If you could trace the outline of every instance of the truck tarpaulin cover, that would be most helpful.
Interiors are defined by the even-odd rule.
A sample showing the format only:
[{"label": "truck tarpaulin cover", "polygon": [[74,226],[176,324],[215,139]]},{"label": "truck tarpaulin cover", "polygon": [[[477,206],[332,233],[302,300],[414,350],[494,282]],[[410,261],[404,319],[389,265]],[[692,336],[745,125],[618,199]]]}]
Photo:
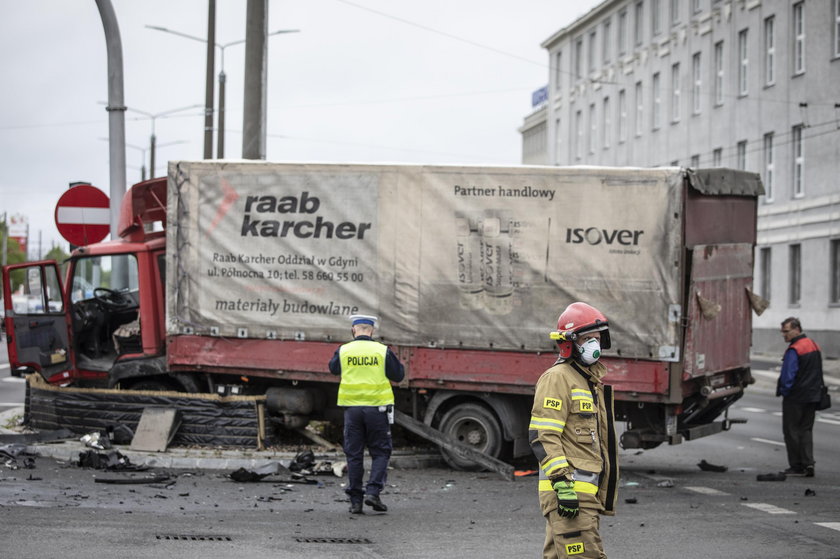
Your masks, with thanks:
[{"label": "truck tarpaulin cover", "polygon": [[603,311],[611,322],[613,349],[623,356],[678,360],[669,348],[678,347],[679,271],[684,170],[675,169],[570,168],[304,164],[277,164],[261,162],[171,162],[169,169],[168,207],[167,328],[169,335],[188,333],[257,338],[343,340],[347,335],[350,314],[376,314],[380,319],[379,336],[391,344],[550,351],[549,331],[554,330],[559,313],[573,301],[585,301]]}]

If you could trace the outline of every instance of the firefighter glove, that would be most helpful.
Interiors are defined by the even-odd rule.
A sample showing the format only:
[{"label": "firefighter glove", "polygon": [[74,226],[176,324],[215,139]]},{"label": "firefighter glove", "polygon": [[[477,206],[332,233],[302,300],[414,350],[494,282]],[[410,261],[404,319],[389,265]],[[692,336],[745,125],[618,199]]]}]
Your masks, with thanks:
[{"label": "firefighter glove", "polygon": [[561,517],[570,518],[574,518],[578,516],[579,512],[579,503],[577,495],[574,490],[574,480],[562,480],[554,483],[553,488],[557,495],[558,501],[558,513]]}]

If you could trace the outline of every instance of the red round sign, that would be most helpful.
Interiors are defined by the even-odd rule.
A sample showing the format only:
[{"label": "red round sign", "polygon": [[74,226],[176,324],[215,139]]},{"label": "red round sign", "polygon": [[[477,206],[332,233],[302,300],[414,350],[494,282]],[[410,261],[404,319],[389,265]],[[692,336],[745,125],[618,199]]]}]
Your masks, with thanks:
[{"label": "red round sign", "polygon": [[55,211],[55,221],[60,234],[69,242],[74,245],[85,245],[98,242],[104,239],[110,233],[110,202],[108,196],[97,188],[91,185],[82,184],[69,188],[58,200]]}]

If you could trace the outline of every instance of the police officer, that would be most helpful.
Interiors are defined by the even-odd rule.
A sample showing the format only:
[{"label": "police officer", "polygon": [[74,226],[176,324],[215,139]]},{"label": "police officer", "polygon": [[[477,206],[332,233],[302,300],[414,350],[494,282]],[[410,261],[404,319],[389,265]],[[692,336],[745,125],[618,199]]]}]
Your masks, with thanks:
[{"label": "police officer", "polygon": [[599,361],[601,350],[610,347],[609,325],[605,315],[588,304],[577,302],[568,306],[558,319],[557,330],[549,335],[558,342],[559,358],[538,380],[529,428],[529,438],[532,449],[539,462],[539,499],[542,512],[546,519],[546,533],[543,558],[606,558],[599,532],[599,514],[614,515],[618,473],[616,438],[613,423],[613,396],[611,387],[601,382],[607,368]]},{"label": "police officer", "polygon": [[[385,345],[373,340],[372,336],[377,321],[376,317],[364,315],[352,315],[351,319],[353,340],[339,347],[329,363],[329,372],[342,376],[338,393],[338,405],[344,407],[344,449],[348,466],[348,484],[345,491],[351,499],[350,514],[363,514],[362,502],[379,512],[387,512],[387,507],[379,497],[387,479],[387,469],[392,449],[392,443],[389,417],[393,411],[394,397],[390,382],[400,382],[404,377],[404,367],[395,354]],[[363,462],[365,445],[368,449],[372,460],[370,476],[363,490],[364,466]]]}]

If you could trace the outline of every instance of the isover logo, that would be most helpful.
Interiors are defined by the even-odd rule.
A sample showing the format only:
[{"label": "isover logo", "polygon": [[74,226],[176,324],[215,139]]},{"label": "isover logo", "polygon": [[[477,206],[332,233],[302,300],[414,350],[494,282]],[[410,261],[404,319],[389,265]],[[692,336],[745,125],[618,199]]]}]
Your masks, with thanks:
[{"label": "isover logo", "polygon": [[587,243],[591,245],[609,245],[638,246],[640,238],[644,233],[644,230],[615,229],[608,229],[596,227],[590,227],[586,228],[567,228],[566,235],[566,243],[575,244]]}]

